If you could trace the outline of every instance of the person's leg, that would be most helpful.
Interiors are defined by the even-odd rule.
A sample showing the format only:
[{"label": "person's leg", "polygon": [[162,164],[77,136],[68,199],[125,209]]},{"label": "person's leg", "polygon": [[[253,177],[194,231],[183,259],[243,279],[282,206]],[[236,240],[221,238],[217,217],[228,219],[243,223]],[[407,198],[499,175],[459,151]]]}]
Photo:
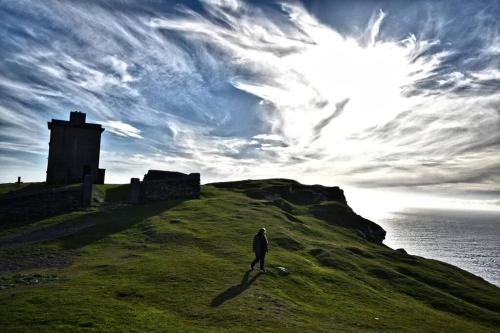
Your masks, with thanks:
[{"label": "person's leg", "polygon": [[250,266],[252,267],[250,267],[253,271],[253,269],[255,265],[259,260],[259,259],[256,255],[256,257],[253,261]]},{"label": "person's leg", "polygon": [[264,271],[265,269],[265,254],[263,255],[259,258],[260,260],[260,270]]}]

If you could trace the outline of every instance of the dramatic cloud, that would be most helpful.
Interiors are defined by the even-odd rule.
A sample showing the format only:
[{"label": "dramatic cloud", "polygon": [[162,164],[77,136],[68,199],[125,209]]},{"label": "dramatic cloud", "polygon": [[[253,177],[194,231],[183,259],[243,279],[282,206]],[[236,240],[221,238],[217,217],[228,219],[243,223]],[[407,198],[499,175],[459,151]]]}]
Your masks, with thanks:
[{"label": "dramatic cloud", "polygon": [[48,138],[46,122],[52,118],[66,119],[70,110],[86,111],[89,120],[104,124],[102,163],[110,182],[122,182],[153,168],[201,172],[204,181],[261,177],[287,177],[309,182],[341,185],[350,188],[367,188],[441,195],[497,207],[500,184],[500,30],[498,21],[500,6],[496,1],[461,2],[454,5],[422,1],[402,6],[397,2],[371,2],[353,7],[352,2],[256,3],[232,0],[170,3],[119,1],[5,1],[0,4],[0,150],[4,167],[0,181],[11,181],[20,167],[36,180],[43,180]]},{"label": "dramatic cloud", "polygon": [[141,131],[140,130],[128,124],[124,123],[120,121],[108,121],[103,123],[103,124],[108,131],[115,134],[119,136],[135,138],[144,138],[140,135]]}]

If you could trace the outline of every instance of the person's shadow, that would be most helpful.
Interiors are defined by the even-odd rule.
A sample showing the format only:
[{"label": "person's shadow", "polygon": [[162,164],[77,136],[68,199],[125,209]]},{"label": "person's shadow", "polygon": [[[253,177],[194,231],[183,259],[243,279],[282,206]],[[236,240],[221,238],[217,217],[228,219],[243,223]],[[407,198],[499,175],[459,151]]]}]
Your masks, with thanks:
[{"label": "person's shadow", "polygon": [[261,274],[261,272],[259,272],[253,277],[249,280],[251,269],[245,272],[240,284],[232,286],[227,289],[215,297],[211,302],[211,307],[217,307],[229,300],[237,296],[247,289]]}]

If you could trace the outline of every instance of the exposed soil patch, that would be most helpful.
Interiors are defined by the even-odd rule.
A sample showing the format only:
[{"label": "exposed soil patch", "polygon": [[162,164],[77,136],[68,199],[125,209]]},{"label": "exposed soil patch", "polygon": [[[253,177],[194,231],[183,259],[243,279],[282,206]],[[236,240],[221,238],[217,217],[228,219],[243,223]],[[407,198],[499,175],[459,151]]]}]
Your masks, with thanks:
[{"label": "exposed soil patch", "polygon": [[20,285],[36,285],[41,283],[45,283],[53,281],[57,281],[65,278],[51,274],[47,275],[35,274],[18,274],[11,277],[3,277],[5,276],[0,277],[0,290],[5,289],[13,288]]},{"label": "exposed soil patch", "polygon": [[116,291],[115,294],[118,298],[133,297],[137,297],[141,298],[145,296],[141,294],[134,291],[126,290],[122,290],[120,291]]},{"label": "exposed soil patch", "polygon": [[0,250],[0,272],[13,271],[19,271],[28,269],[43,268],[60,268],[69,265],[73,260],[73,256],[77,254],[76,251],[70,250],[63,250],[52,248],[8,248]]}]

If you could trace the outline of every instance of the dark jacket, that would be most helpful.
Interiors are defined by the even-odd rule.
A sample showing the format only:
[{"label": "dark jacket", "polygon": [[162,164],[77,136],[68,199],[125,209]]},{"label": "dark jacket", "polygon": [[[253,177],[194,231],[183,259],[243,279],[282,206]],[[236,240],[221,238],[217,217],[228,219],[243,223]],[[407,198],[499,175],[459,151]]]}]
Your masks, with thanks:
[{"label": "dark jacket", "polygon": [[253,250],[256,256],[259,257],[265,255],[268,250],[268,242],[266,237],[264,233],[259,233],[254,236],[253,241]]}]

